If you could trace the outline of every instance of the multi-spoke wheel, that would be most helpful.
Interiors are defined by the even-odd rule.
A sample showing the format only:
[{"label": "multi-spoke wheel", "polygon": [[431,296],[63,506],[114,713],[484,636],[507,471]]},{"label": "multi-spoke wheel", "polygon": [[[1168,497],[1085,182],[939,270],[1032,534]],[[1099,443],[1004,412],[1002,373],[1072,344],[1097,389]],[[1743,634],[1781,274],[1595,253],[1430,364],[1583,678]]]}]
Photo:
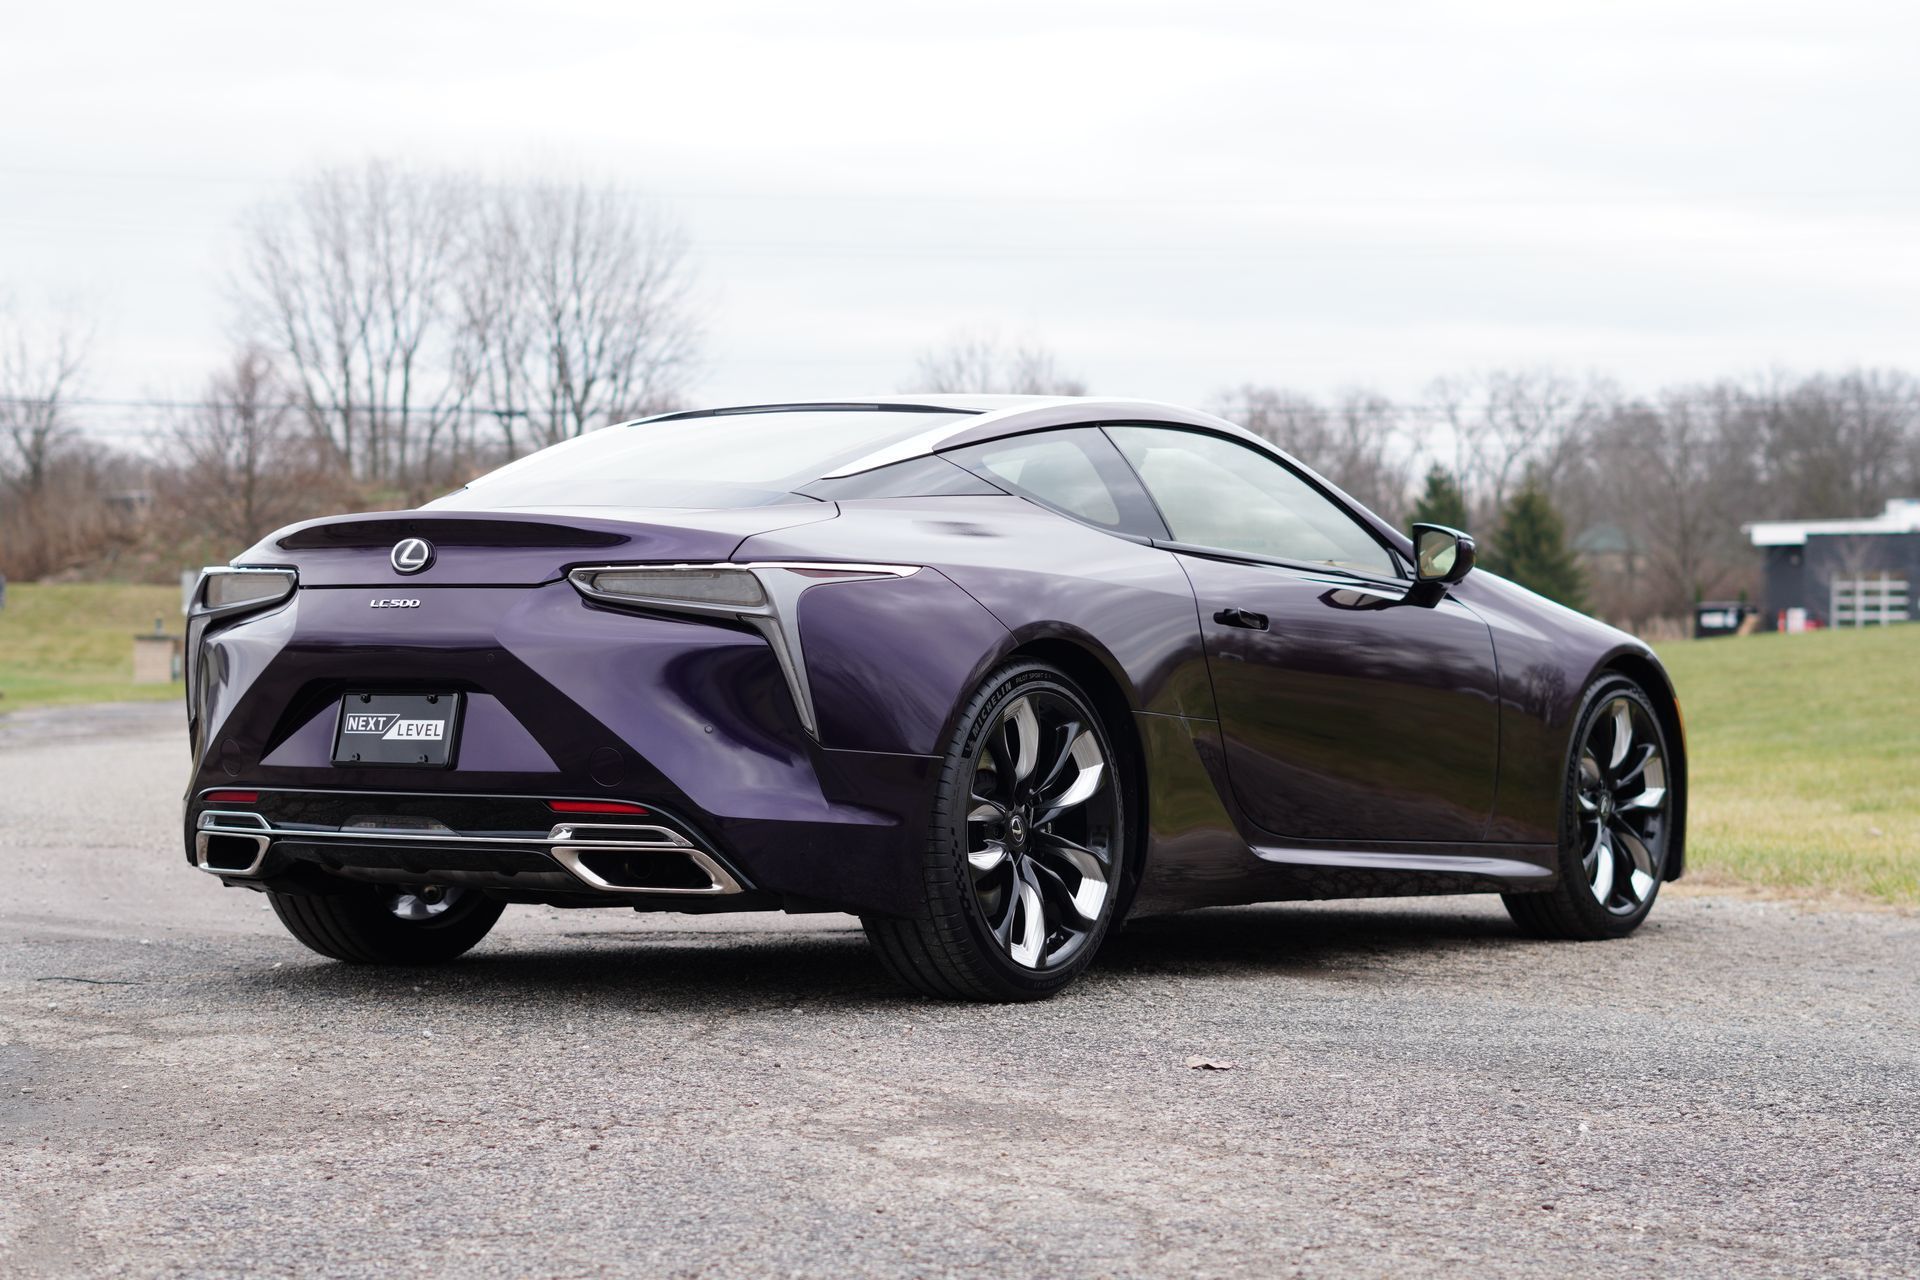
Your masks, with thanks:
[{"label": "multi-spoke wheel", "polygon": [[376,888],[330,895],[300,895],[268,892],[276,915],[295,938],[316,952],[347,962],[382,964],[433,964],[455,959],[483,939],[503,912],[504,904],[476,891],[457,887],[424,886],[399,888]]},{"label": "multi-spoke wheel", "polygon": [[975,756],[967,817],[967,857],[974,895],[998,943],[1018,965],[1037,971],[1067,963],[1103,921],[1112,881],[1112,842],[1117,823],[1117,794],[1112,770],[1089,711],[1059,693],[1035,689],[1007,700]]},{"label": "multi-spoke wheel", "polygon": [[1665,734],[1650,702],[1635,685],[1617,679],[1604,682],[1589,693],[1576,732],[1566,788],[1559,886],[1547,893],[1506,895],[1505,902],[1518,925],[1535,936],[1592,939],[1621,936],[1635,928],[1648,913],[1665,874],[1672,801]]},{"label": "multi-spoke wheel", "polygon": [[1123,776],[1104,725],[1089,699],[1063,674],[1042,664],[1023,661],[994,674],[969,704],[947,759],[928,854],[924,915],[909,919],[870,917],[864,922],[877,950],[897,977],[928,994],[975,999],[1026,999],[1048,995],[1064,986],[1088,962],[1110,923],[1124,862],[1127,811]]}]

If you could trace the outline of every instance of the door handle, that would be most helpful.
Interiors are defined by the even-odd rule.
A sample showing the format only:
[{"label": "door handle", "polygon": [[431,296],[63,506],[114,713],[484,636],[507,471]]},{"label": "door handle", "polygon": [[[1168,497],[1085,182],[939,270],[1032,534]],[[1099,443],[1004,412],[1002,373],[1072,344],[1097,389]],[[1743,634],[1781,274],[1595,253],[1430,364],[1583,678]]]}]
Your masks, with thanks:
[{"label": "door handle", "polygon": [[1266,615],[1239,608],[1226,608],[1218,611],[1213,615],[1214,621],[1222,625],[1246,629],[1264,631],[1268,629],[1269,621]]}]

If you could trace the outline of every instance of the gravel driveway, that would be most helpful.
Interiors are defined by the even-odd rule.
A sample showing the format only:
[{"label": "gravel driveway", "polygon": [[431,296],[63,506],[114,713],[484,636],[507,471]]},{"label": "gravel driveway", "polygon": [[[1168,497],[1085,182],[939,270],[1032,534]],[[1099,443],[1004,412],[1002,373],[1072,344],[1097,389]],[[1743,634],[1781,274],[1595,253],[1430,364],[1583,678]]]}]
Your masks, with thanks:
[{"label": "gravel driveway", "polygon": [[1135,922],[1082,983],[1049,1004],[1023,1007],[929,1006],[888,987],[848,918],[644,916],[517,907],[470,958],[444,970],[378,973],[323,961],[287,939],[259,899],[189,869],[175,833],[186,758],[176,707],[16,713],[0,727],[0,1273],[19,1274],[959,1275],[1892,1274],[1920,1274],[1920,920],[1911,914],[1846,912],[1673,892],[1634,941],[1571,946],[1522,941],[1490,898],[1249,908]]}]

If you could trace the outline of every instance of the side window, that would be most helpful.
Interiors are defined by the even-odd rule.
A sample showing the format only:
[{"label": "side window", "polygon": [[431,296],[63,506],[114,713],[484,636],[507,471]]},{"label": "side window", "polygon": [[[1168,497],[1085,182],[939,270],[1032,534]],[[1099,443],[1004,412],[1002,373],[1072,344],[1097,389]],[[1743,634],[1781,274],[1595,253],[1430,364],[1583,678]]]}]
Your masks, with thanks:
[{"label": "side window", "polygon": [[1390,577],[1398,572],[1393,557],[1366,529],[1297,474],[1267,455],[1229,439],[1204,433],[1143,426],[1114,426],[1107,432],[1140,476],[1157,505],[1175,541],[1270,558],[1331,565]]},{"label": "side window", "polygon": [[1109,530],[1146,537],[1163,537],[1167,535],[1138,481],[1107,437],[1096,427],[1053,430],[995,440],[954,450],[942,454],[986,479],[1081,520]]}]

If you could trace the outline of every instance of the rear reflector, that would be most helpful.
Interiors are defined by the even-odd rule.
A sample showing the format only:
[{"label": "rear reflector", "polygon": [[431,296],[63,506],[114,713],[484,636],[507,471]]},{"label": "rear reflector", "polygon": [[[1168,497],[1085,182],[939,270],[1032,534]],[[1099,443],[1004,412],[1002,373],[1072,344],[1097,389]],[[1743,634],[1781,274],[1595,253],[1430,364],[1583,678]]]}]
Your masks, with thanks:
[{"label": "rear reflector", "polygon": [[258,802],[258,793],[254,791],[228,790],[219,790],[207,793],[204,799],[204,803],[233,804],[252,804]]},{"label": "rear reflector", "polygon": [[559,813],[592,814],[645,814],[649,811],[643,806],[630,802],[612,801],[562,800],[551,800],[546,803],[552,811]]}]

